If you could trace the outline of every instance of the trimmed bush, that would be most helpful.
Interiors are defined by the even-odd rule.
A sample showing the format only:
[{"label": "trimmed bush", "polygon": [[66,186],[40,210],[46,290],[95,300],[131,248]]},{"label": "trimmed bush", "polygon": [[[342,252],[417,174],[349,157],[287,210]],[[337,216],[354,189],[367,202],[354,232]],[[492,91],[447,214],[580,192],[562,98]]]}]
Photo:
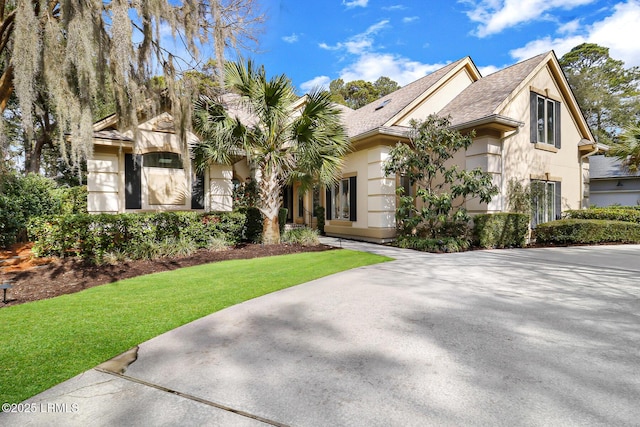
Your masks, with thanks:
[{"label": "trimmed bush", "polygon": [[299,244],[303,246],[316,246],[320,244],[318,232],[307,227],[303,227],[285,231],[282,237],[282,242],[287,243],[295,244]]},{"label": "trimmed bush", "polygon": [[593,219],[606,220],[625,221],[629,222],[640,223],[640,210],[629,207],[608,207],[604,208],[594,208],[582,210],[571,210],[565,212],[565,217],[573,219]]},{"label": "trimmed bush", "polygon": [[536,239],[536,243],[565,244],[589,244],[615,242],[626,243],[640,243],[640,224],[623,221],[617,221],[594,219],[565,219],[563,220],[553,221],[538,225],[535,231]]},{"label": "trimmed bush", "polygon": [[230,244],[235,244],[240,241],[246,220],[246,216],[240,212],[208,214],[193,212],[165,212],[144,214],[92,215],[85,214],[38,217],[31,220],[29,226],[29,233],[34,242],[33,252],[37,256],[77,256],[101,263],[107,254],[110,258],[114,254],[135,259],[140,259],[187,254],[198,248],[208,248],[212,239],[221,239]]},{"label": "trimmed bush", "polygon": [[325,233],[324,229],[325,227],[325,208],[322,206],[318,206],[315,208],[314,215],[316,216],[317,222],[317,229],[319,233],[319,234],[324,235]]},{"label": "trimmed bush", "polygon": [[528,232],[530,219],[528,215],[517,213],[496,213],[494,214],[482,214],[474,217],[474,227],[473,231],[475,244],[483,248],[497,248],[524,247],[526,244],[526,239]]},{"label": "trimmed bush", "polygon": [[252,243],[258,243],[261,241],[263,226],[263,221],[262,214],[258,208],[254,207],[250,207],[246,209],[245,240]]},{"label": "trimmed bush", "polygon": [[417,250],[425,252],[441,253],[460,252],[469,249],[471,245],[469,240],[465,238],[445,237],[439,239],[435,238],[427,238],[415,236],[399,236],[396,241],[396,245],[397,247]]}]

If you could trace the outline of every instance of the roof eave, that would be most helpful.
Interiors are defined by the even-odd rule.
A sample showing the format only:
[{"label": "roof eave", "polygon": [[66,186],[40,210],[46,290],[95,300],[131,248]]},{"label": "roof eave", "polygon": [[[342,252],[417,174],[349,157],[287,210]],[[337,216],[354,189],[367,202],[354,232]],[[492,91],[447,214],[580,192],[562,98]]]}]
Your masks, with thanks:
[{"label": "roof eave", "polygon": [[485,127],[493,128],[504,132],[513,131],[524,126],[523,122],[504,116],[496,114],[451,126],[452,129],[457,130],[475,129],[476,128]]},{"label": "roof eave", "polygon": [[406,128],[402,129],[386,127],[379,127],[374,129],[373,129],[354,136],[350,138],[353,143],[363,140],[368,139],[375,136],[386,136],[402,138],[408,138],[411,128]]}]

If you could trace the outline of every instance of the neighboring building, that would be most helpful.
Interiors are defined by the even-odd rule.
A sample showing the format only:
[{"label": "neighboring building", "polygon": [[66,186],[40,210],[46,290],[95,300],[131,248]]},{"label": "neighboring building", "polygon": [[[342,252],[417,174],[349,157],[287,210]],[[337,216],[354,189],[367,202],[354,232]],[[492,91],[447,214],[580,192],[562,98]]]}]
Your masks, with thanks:
[{"label": "neighboring building", "polygon": [[601,156],[592,156],[590,160],[590,206],[598,206],[600,207],[613,205],[630,206],[635,206],[640,204],[640,171],[632,173],[617,158]]},{"label": "neighboring building", "polygon": [[[469,199],[465,205],[471,214],[507,211],[506,189],[510,179],[534,186],[539,194],[533,225],[560,217],[561,210],[588,207],[589,157],[599,150],[553,52],[548,52],[482,78],[471,58],[465,57],[355,111],[342,106],[344,120],[354,151],[346,156],[341,178],[337,186],[322,191],[318,188],[303,195],[296,186],[286,188],[283,195],[284,205],[289,211],[289,222],[315,225],[314,208],[318,205],[326,206],[326,234],[381,242],[393,239],[395,235],[396,187],[403,184],[400,177],[384,177],[383,165],[392,146],[399,142],[408,142],[411,120],[420,120],[433,113],[451,117],[453,127],[462,132],[475,131],[474,144],[465,152],[458,153],[454,161],[463,168],[480,167],[491,174],[501,193],[487,205]],[[94,159],[89,161],[89,211],[94,212],[128,212],[176,209],[231,210],[232,180],[243,181],[250,176],[249,168],[243,159],[231,166],[212,165],[200,178],[179,167],[180,144],[172,130],[171,117],[165,113],[140,125],[141,140],[134,146],[131,132],[118,133],[113,116],[96,124]]]}]

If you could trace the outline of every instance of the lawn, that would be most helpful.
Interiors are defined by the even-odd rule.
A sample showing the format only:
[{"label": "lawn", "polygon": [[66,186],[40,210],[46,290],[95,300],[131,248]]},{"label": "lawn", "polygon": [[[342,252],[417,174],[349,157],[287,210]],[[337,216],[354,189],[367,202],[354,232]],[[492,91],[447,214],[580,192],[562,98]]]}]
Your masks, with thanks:
[{"label": "lawn", "polygon": [[133,278],[93,288],[77,293],[0,309],[0,402],[17,403],[97,365],[153,337],[219,310],[259,296],[351,268],[383,262],[389,258],[366,253],[346,250],[328,251],[214,263]]}]

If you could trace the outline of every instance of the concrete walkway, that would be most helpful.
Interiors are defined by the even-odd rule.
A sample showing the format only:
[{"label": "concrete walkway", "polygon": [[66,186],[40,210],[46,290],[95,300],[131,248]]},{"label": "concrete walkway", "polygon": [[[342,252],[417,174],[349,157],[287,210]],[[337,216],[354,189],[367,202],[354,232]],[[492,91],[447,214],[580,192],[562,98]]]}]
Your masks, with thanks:
[{"label": "concrete walkway", "polygon": [[639,425],[640,415],[640,246],[609,246],[488,251],[440,255],[422,253],[357,242],[326,239],[330,244],[392,256],[397,261],[351,270],[236,305],[140,344],[136,359],[123,374],[111,373],[98,367],[25,401],[36,413],[0,413],[0,425],[134,426],[175,425],[249,426],[258,425],[323,426],[526,425]]}]

